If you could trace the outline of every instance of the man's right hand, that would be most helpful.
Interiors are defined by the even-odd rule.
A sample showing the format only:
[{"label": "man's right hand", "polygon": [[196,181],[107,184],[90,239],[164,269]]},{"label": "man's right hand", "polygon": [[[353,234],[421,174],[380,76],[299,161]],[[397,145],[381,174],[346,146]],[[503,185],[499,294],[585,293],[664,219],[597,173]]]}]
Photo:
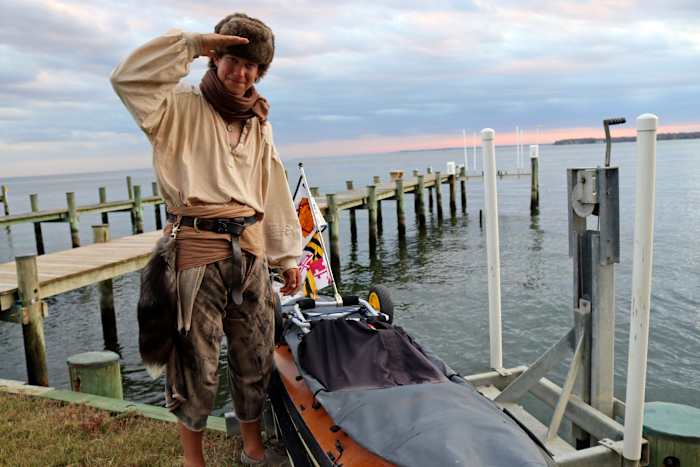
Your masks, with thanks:
[{"label": "man's right hand", "polygon": [[231,46],[249,43],[248,39],[239,36],[225,35],[213,33],[208,33],[199,35],[201,46],[200,55],[212,58],[216,57],[216,51]]}]

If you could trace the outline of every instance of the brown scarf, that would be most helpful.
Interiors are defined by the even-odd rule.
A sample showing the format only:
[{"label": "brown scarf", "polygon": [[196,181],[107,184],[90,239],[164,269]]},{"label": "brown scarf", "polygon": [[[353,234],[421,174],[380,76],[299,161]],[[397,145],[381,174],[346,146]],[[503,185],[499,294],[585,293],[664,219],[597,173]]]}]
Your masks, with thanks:
[{"label": "brown scarf", "polygon": [[201,91],[206,99],[228,124],[234,121],[246,120],[257,115],[262,124],[266,122],[269,109],[269,103],[264,97],[258,94],[253,85],[243,96],[236,96],[227,90],[225,86],[218,77],[215,69],[209,69],[202,79],[200,86]]}]

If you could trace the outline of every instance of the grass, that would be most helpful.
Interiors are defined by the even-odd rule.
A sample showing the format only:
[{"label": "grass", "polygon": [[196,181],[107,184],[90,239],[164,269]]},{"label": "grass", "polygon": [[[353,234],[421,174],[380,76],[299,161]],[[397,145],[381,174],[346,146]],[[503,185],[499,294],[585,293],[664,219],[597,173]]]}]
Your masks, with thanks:
[{"label": "grass", "polygon": [[[69,404],[28,396],[0,393],[0,466],[172,466],[183,465],[176,424],[149,419],[133,413],[114,414],[79,404]],[[224,433],[208,431],[205,435],[205,456],[209,466],[237,465],[234,459],[238,459],[242,443],[238,437],[227,438]]]}]

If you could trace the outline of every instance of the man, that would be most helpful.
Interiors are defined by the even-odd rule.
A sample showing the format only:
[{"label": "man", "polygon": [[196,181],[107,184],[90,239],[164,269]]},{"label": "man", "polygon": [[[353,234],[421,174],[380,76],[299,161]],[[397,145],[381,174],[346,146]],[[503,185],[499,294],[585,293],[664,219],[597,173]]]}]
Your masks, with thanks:
[{"label": "man", "polygon": [[[261,440],[260,419],[272,364],[273,338],[273,297],[266,264],[283,270],[282,294],[294,294],[301,283],[296,262],[301,253],[300,228],[288,188],[284,168],[277,155],[268,118],[269,103],[257,93],[254,84],[267,72],[274,54],[274,35],[262,21],[237,13],[220,20],[213,34],[195,34],[173,31],[138,48],[117,67],[112,76],[112,86],[152,144],[155,174],[170,216],[164,233],[175,239],[176,263],[175,309],[177,333],[166,357],[156,363],[166,366],[166,404],[178,418],[186,466],[204,465],[201,435],[214,402],[218,381],[218,363],[221,337],[226,334],[228,346],[229,380],[235,411],[241,423],[243,446],[240,462],[253,466],[270,461]],[[198,87],[178,83],[188,74],[191,62],[199,56],[209,57],[209,69]],[[158,290],[148,290],[149,281],[143,281],[139,309],[142,357],[148,344],[142,325],[142,302],[147,294],[157,294]]]}]

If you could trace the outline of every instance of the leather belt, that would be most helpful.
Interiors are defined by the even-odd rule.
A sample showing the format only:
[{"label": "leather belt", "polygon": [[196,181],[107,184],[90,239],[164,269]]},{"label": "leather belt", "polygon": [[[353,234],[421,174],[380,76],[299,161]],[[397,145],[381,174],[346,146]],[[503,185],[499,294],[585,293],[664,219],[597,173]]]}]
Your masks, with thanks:
[{"label": "leather belt", "polygon": [[[239,239],[245,228],[257,222],[257,218],[254,214],[254,216],[219,219],[204,219],[188,216],[182,216],[178,225],[183,226],[193,227],[195,231],[202,230],[231,235],[233,267],[233,282],[231,285],[231,294],[234,304],[239,305],[242,303],[243,270],[242,255]],[[174,223],[178,221],[178,216],[168,213],[168,221]]]}]

